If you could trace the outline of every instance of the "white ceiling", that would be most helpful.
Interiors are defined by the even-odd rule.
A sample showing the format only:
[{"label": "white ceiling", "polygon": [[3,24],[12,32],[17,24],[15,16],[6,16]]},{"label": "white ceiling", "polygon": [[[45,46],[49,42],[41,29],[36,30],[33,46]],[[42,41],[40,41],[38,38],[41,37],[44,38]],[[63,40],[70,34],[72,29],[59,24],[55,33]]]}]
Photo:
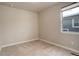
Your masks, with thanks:
[{"label": "white ceiling", "polygon": [[19,8],[32,11],[38,12],[53,5],[57,3],[58,2],[0,2],[0,5],[6,5],[7,6]]}]

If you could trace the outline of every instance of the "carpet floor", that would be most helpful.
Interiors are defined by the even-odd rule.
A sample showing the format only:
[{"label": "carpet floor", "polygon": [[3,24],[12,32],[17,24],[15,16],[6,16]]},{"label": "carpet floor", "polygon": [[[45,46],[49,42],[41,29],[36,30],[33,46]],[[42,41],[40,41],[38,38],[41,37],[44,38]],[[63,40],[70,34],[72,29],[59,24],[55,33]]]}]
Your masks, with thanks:
[{"label": "carpet floor", "polygon": [[45,42],[38,40],[34,41],[33,41],[21,44],[16,45],[3,48],[0,53],[0,56],[72,56],[74,55],[70,54],[70,51],[64,49],[56,46],[54,45],[49,44]]}]

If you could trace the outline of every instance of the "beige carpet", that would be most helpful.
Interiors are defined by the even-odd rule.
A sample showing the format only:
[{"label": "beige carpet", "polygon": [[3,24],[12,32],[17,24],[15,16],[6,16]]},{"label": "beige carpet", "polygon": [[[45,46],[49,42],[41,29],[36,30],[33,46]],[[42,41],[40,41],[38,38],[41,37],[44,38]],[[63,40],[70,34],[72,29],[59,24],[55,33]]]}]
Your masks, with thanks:
[{"label": "beige carpet", "polygon": [[34,41],[30,42],[17,45],[4,48],[2,50],[0,53],[1,56],[72,56],[69,51],[66,50],[62,48],[49,44],[39,40]]}]

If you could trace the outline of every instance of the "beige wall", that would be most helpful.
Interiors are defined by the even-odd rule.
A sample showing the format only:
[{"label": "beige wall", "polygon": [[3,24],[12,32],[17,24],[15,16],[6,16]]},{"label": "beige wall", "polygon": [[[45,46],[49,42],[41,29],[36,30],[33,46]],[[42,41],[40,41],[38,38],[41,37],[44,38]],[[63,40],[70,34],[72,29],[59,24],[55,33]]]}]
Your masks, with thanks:
[{"label": "beige wall", "polygon": [[23,41],[25,41],[38,38],[38,32],[39,34],[38,29],[38,14],[34,12],[29,11],[20,9],[9,7],[7,7],[0,5],[0,35],[1,33],[0,37],[1,35],[0,40],[0,46],[4,45],[18,42]]},{"label": "beige wall", "polygon": [[41,13],[40,11],[40,39],[42,39],[56,43],[64,46],[67,47],[74,49],[79,50],[79,34],[67,34],[61,33],[60,28],[61,28],[60,25],[61,25],[60,20],[60,11],[61,7],[65,6],[66,5],[71,3],[60,3],[54,6],[52,6],[52,7],[42,11]]},{"label": "beige wall", "polygon": [[61,44],[61,45],[69,47],[74,49],[79,50],[79,42],[78,44],[79,40],[79,35],[77,34],[78,35],[74,34],[65,34],[60,32],[60,11],[61,7],[67,5],[65,4],[70,4],[68,3],[61,3],[59,4],[58,4],[40,12],[39,16],[39,20],[38,18],[38,14],[34,12],[24,10],[15,8],[8,7],[2,6],[0,4],[0,46],[12,43],[20,42],[21,41],[25,41],[37,38],[39,37],[39,31],[40,33],[40,38],[43,39],[53,42],[58,43],[56,44]]}]

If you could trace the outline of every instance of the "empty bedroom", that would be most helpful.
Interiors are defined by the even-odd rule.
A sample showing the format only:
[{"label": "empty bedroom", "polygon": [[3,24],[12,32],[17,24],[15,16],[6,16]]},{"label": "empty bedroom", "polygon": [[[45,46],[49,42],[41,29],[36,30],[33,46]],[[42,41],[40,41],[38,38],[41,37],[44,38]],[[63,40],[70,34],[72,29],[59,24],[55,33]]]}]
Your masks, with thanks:
[{"label": "empty bedroom", "polygon": [[79,3],[77,2],[0,2],[0,56],[79,56]]}]

